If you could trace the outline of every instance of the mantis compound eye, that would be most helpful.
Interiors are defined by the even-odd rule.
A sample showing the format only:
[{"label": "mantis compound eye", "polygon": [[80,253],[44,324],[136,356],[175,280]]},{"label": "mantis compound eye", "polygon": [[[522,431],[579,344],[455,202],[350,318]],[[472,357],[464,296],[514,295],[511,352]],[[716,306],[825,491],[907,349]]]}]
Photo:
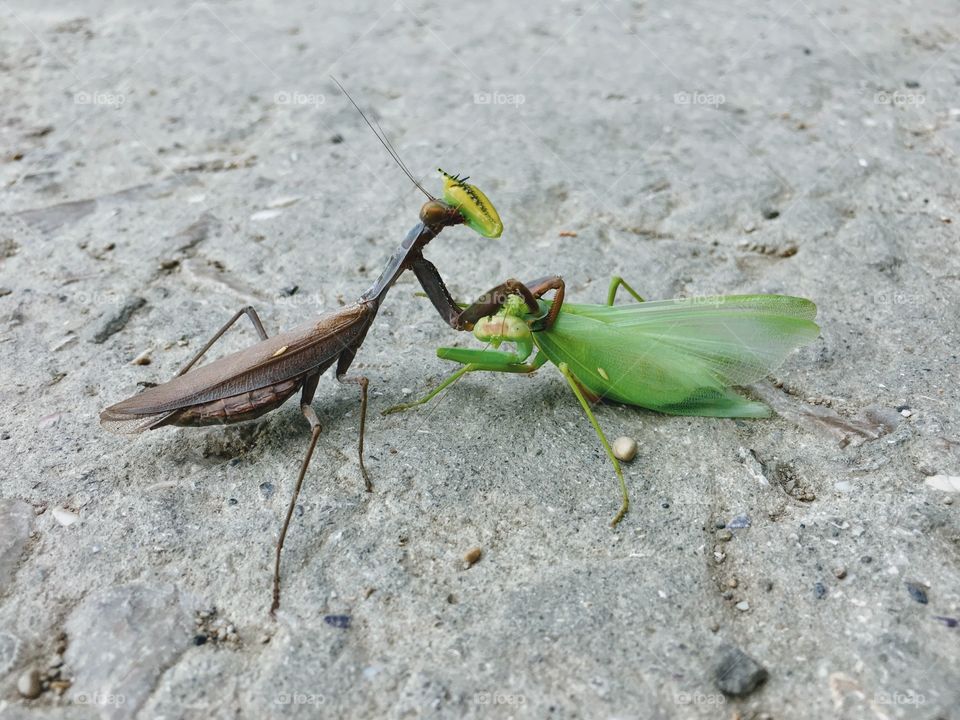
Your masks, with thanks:
[{"label": "mantis compound eye", "polygon": [[435,200],[430,200],[423,205],[420,211],[420,220],[429,227],[445,226],[455,224],[450,221],[452,216],[460,222],[460,217],[454,214],[451,207],[442,202]]}]

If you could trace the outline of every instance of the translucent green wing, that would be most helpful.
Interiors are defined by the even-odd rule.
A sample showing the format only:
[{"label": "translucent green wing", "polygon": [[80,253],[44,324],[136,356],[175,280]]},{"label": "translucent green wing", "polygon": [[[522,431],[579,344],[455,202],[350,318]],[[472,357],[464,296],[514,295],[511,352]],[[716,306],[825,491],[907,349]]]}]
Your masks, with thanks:
[{"label": "translucent green wing", "polygon": [[672,414],[729,417],[763,417],[771,413],[765,405],[747,400],[728,388],[754,382],[778,367],[792,350],[817,338],[816,306],[806,299],[774,295],[747,295],[709,298],[689,298],[612,306],[565,303],[556,323],[550,330],[534,333],[536,344],[556,364],[565,361],[585,387],[601,397]]}]

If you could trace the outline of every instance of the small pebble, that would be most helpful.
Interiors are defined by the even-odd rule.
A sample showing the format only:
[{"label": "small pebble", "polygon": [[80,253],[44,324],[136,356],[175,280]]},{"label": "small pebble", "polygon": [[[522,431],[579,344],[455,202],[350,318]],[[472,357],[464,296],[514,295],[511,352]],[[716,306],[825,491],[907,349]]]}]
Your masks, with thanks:
[{"label": "small pebble", "polygon": [[750,605],[748,601],[742,601],[737,603],[735,607],[740,611],[745,612],[750,609]]},{"label": "small pebble", "polygon": [[732,531],[724,529],[717,532],[716,535],[717,539],[723,542],[727,542],[731,540],[733,536]]},{"label": "small pebble", "polygon": [[637,453],[638,447],[635,439],[625,436],[621,436],[616,439],[613,444],[613,452],[615,457],[619,460],[626,462],[633,460]]},{"label": "small pebble", "polygon": [[466,553],[463,558],[467,568],[471,567],[482,558],[482,549],[479,547],[475,547]]},{"label": "small pebble", "polygon": [[726,527],[732,529],[743,529],[751,527],[751,520],[749,516],[745,515],[737,515],[727,523]]},{"label": "small pebble", "polygon": [[260,492],[264,499],[270,499],[274,493],[274,487],[272,483],[268,482],[264,482],[259,485]]},{"label": "small pebble", "polygon": [[928,605],[928,596],[926,591],[920,584],[913,582],[907,582],[906,585],[908,591],[912,599],[921,604]]},{"label": "small pebble", "polygon": [[726,695],[737,697],[744,697],[753,691],[767,679],[769,674],[767,670],[737,647],[729,647],[721,648],[714,665],[714,681],[717,688]]},{"label": "small pebble", "polygon": [[70,526],[79,520],[79,514],[74,511],[61,507],[54,507],[52,512],[54,518],[61,526],[68,527]]},{"label": "small pebble", "polygon": [[847,569],[841,566],[834,569],[834,576],[838,579],[844,579],[847,575]]},{"label": "small pebble", "polygon": [[28,699],[33,699],[38,697],[41,693],[42,688],[40,672],[36,669],[30,669],[22,674],[18,679],[17,684],[17,689],[21,696]]},{"label": "small pebble", "polygon": [[904,408],[900,412],[900,413],[903,417],[908,418],[912,416],[913,412],[909,409]]},{"label": "small pebble", "polygon": [[733,577],[731,577],[727,582],[727,586],[730,588],[737,588],[738,586],[738,582],[737,578]]},{"label": "small pebble", "polygon": [[323,618],[325,623],[333,627],[341,629],[349,629],[351,622],[351,616],[347,615],[327,615]]},{"label": "small pebble", "polygon": [[828,593],[827,587],[821,582],[816,582],[814,586],[814,595],[816,599],[822,599],[826,597]]}]

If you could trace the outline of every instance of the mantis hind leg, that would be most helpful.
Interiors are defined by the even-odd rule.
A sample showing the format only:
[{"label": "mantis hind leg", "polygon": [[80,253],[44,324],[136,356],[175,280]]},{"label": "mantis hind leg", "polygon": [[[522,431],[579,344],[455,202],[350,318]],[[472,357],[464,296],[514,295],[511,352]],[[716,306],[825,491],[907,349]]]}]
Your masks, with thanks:
[{"label": "mantis hind leg", "polygon": [[614,276],[611,280],[608,290],[606,305],[610,306],[614,305],[617,290],[622,286],[637,302],[644,302],[644,298],[639,295],[621,276]]},{"label": "mantis hind leg", "polygon": [[189,371],[191,367],[201,359],[206,353],[227,331],[242,315],[246,314],[255,328],[259,336],[261,341],[268,339],[268,336],[256,311],[253,307],[248,305],[237,311],[213,336],[189,362],[182,368],[178,371],[177,376],[182,375]]},{"label": "mantis hind leg", "polygon": [[620,464],[613,453],[612,449],[604,433],[594,415],[576,377],[565,363],[561,363],[557,366],[562,374],[563,374],[598,436],[604,449],[612,464],[619,481],[622,497],[622,502],[620,510],[611,522],[611,527],[615,527],[622,519],[629,509],[629,501],[628,492],[625,480]]}]

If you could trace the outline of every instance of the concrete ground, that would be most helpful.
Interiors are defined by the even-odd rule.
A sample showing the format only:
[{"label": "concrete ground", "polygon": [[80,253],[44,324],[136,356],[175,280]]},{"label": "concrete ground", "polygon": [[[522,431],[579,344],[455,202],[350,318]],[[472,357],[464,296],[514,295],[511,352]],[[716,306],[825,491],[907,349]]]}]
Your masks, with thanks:
[{"label": "concrete ground", "polygon": [[[960,28],[953,3],[891,4],[782,0],[771,3],[564,2],[547,4],[228,2],[62,3],[0,1],[0,368],[0,718],[436,717],[441,718],[955,718],[960,697],[960,417],[957,388]],[[275,623],[267,614],[273,548],[309,433],[295,402],[245,427],[159,431],[128,439],[104,433],[97,412],[143,387],[169,378],[238,307],[253,303],[271,333],[359,297],[413,222],[422,200],[328,78],[332,73],[378,118],[407,164],[433,193],[441,187],[433,168],[468,174],[496,203],[507,229],[497,242],[456,227],[427,249],[458,298],[471,298],[509,276],[564,275],[570,300],[601,302],[610,276],[623,274],[648,298],[762,292],[807,296],[818,304],[822,335],[752,391],[777,408],[777,418],[753,421],[669,417],[611,404],[597,410],[608,435],[636,437],[640,454],[626,469],[634,507],[616,530],[607,525],[619,501],[610,466],[561,375],[551,366],[531,377],[476,374],[428,408],[383,418],[378,411],[425,390],[452,369],[433,352],[441,344],[479,345],[442,325],[410,275],[397,284],[353,366],[372,381],[366,444],[375,493],[364,494],[356,457],[358,392],[324,376],[314,406],[324,427],[284,554],[284,604]],[[218,348],[238,350],[256,337],[245,320]],[[463,556],[478,546],[483,556],[468,569]]]}]

